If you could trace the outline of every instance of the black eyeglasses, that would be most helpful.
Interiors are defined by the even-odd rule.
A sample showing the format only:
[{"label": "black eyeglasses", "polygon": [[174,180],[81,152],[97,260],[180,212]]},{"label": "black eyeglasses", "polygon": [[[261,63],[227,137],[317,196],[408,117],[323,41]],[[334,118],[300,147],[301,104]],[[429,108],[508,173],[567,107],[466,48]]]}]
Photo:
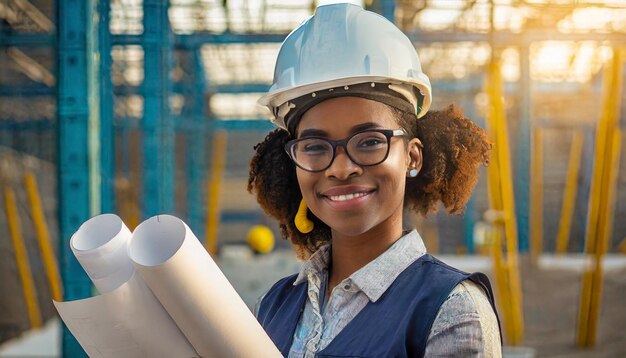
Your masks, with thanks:
[{"label": "black eyeglasses", "polygon": [[344,139],[335,141],[320,137],[305,137],[289,141],[285,145],[285,150],[289,156],[297,166],[304,170],[312,172],[317,172],[325,170],[331,166],[336,155],[336,150],[338,146],[344,147],[346,153],[352,162],[361,166],[371,166],[379,164],[387,159],[390,149],[390,142],[392,137],[408,135],[403,129],[389,130],[391,129],[373,129],[355,133]]}]

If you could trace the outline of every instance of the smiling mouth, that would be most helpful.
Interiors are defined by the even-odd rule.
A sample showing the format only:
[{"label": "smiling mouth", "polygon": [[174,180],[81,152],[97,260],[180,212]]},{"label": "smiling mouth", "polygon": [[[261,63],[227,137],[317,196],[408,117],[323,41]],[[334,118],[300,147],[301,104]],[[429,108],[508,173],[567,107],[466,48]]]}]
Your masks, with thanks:
[{"label": "smiling mouth", "polygon": [[358,192],[356,193],[351,193],[351,194],[327,196],[330,200],[337,202],[341,202],[355,199],[356,198],[362,197],[371,194],[367,192]]}]

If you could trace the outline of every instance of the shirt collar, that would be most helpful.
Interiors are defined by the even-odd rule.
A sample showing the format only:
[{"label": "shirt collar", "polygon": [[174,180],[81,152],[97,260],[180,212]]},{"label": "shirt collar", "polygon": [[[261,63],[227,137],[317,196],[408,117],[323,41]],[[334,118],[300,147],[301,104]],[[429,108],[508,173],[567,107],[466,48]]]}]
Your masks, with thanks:
[{"label": "shirt collar", "polygon": [[295,286],[307,281],[308,275],[312,274],[321,277],[324,270],[327,270],[329,265],[330,259],[330,245],[329,243],[322,246],[303,264],[297,277],[293,284]]},{"label": "shirt collar", "polygon": [[[348,279],[352,281],[372,302],[376,302],[407,267],[426,253],[426,249],[422,239],[416,230],[412,230],[399,239],[383,253],[375,259],[351,275]],[[330,261],[330,244],[326,244],[316,251],[302,267],[299,274],[293,285],[297,285],[307,281],[307,274],[321,275],[323,271],[328,269],[328,265]]]},{"label": "shirt collar", "polygon": [[426,249],[420,236],[416,230],[412,230],[398,240],[389,248],[383,253],[365,266],[354,273],[350,277],[355,285],[369,297],[370,301],[375,302],[379,299],[401,273],[410,265],[426,253]]}]

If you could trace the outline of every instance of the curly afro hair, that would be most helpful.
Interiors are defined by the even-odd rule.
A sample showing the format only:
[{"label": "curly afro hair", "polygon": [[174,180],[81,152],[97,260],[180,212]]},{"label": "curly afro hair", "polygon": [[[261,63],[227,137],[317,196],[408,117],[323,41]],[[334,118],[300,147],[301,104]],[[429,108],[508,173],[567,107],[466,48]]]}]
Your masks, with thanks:
[{"label": "curly afro hair", "polygon": [[[441,111],[430,111],[420,119],[416,119],[414,114],[391,108],[399,123],[411,136],[419,138],[422,142],[423,167],[416,178],[407,178],[405,191],[404,206],[424,215],[436,211],[441,201],[446,211],[453,214],[461,214],[477,182],[479,165],[488,165],[491,149],[491,145],[484,131],[473,122],[465,117],[462,111],[453,105]],[[247,190],[255,194],[260,205],[269,215],[277,219],[280,225],[282,237],[291,241],[299,257],[305,259],[322,245],[331,239],[330,228],[309,211],[308,215],[315,225],[313,231],[304,235],[295,228],[294,219],[302,197],[296,177],[295,166],[284,150],[284,144],[292,138],[286,130],[276,129],[268,134],[264,141],[254,147],[256,153],[251,161]]]}]

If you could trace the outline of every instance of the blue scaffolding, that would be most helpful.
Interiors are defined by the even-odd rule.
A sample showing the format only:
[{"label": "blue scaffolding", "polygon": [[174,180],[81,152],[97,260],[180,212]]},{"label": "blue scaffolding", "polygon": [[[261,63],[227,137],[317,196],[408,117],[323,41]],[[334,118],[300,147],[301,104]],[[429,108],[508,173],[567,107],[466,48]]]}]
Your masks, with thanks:
[{"label": "blue scaffolding", "polygon": [[[63,280],[64,298],[68,300],[85,298],[91,296],[91,282],[70,250],[69,239],[79,226],[91,216],[92,212],[90,205],[92,198],[90,194],[90,148],[89,144],[90,110],[90,90],[88,80],[92,74],[93,64],[88,57],[88,50],[92,48],[95,36],[89,14],[93,14],[93,2],[60,0],[57,4],[57,100],[58,150],[59,220],[60,242],[59,255],[60,269]],[[65,326],[62,335],[62,349],[64,357],[79,357],[87,355]]]}]

